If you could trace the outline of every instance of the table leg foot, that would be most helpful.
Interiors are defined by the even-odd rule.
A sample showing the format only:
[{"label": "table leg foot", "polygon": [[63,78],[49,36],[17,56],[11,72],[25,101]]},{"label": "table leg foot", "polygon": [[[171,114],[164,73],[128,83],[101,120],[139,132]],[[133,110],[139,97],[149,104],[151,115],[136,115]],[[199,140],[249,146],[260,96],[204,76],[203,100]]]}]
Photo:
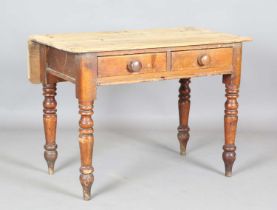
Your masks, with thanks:
[{"label": "table leg foot", "polygon": [[[83,190],[83,199],[86,200],[90,200],[91,198],[91,188],[94,180],[94,176],[93,176],[92,172],[89,174],[83,174],[82,169],[81,170],[80,180]],[[93,171],[93,169],[90,170]]]},{"label": "table leg foot", "polygon": [[48,173],[49,175],[53,175],[54,173],[54,168],[55,162],[57,158],[58,154],[57,150],[56,152],[57,145],[56,144],[54,145],[45,145],[44,148],[45,148],[44,157],[47,163],[48,167]]},{"label": "table leg foot", "polygon": [[48,173],[49,175],[53,175],[54,173],[54,167],[52,168],[53,167],[48,167]]},{"label": "table leg foot", "polygon": [[186,153],[186,149],[189,138],[190,137],[189,132],[190,130],[188,125],[190,106],[190,88],[189,86],[190,80],[189,78],[187,79],[180,79],[179,98],[178,102],[179,114],[179,120],[178,135],[177,135],[180,145],[180,155],[185,155]]},{"label": "table leg foot", "polygon": [[230,177],[232,176],[232,170],[233,164],[236,158],[236,154],[235,149],[236,151],[236,146],[234,145],[224,145],[223,148],[224,151],[222,155],[224,161],[225,167],[225,176]]},{"label": "table leg foot", "polygon": [[186,156],[186,149],[187,143],[189,139],[190,135],[189,134],[189,127],[183,127],[179,126],[178,129],[178,138],[180,145],[180,155],[184,156],[185,154]]}]

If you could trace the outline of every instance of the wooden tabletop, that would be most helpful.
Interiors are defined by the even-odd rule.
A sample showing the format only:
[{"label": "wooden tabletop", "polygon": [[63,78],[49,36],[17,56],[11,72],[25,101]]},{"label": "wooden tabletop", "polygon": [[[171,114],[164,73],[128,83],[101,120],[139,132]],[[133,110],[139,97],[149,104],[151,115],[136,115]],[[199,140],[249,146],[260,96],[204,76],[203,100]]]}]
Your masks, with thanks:
[{"label": "wooden tabletop", "polygon": [[184,28],[140,30],[136,30],[113,32],[101,32],[79,33],[72,33],[48,35],[35,35],[30,37],[30,42],[35,42],[69,52],[76,53],[100,52],[111,51],[145,49],[169,47],[180,47],[200,45],[211,44],[220,44],[237,43],[247,41],[251,41],[251,38],[222,33],[214,32],[208,30],[192,28],[193,27],[182,27]]}]

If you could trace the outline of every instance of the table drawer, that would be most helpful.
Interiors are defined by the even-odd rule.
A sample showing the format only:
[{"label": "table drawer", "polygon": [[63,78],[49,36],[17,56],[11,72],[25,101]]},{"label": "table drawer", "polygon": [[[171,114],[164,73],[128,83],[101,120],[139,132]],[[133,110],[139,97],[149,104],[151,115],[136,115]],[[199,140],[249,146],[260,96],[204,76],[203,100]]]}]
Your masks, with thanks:
[{"label": "table drawer", "polygon": [[136,74],[153,73],[158,72],[162,72],[166,71],[166,53],[143,53],[145,54],[126,55],[114,56],[110,56],[98,57],[98,77],[99,77],[122,76]]},{"label": "table drawer", "polygon": [[232,67],[233,48],[220,48],[218,49],[195,50],[191,51],[178,51],[172,52],[172,71],[186,71],[188,72],[197,74],[218,72],[223,72],[230,71]]}]

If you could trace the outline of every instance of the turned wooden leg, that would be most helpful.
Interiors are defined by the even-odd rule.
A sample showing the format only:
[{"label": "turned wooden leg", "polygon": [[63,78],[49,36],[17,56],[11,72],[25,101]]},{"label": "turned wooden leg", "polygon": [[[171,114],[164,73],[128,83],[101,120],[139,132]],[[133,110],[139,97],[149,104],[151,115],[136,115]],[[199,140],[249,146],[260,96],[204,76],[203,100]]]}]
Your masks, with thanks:
[{"label": "turned wooden leg", "polygon": [[190,136],[189,133],[190,129],[188,125],[189,116],[190,106],[190,88],[189,86],[190,80],[189,78],[187,79],[180,79],[179,98],[178,104],[179,110],[179,121],[178,134],[178,138],[180,145],[180,154],[185,156],[187,143],[188,141]]},{"label": "turned wooden leg", "polygon": [[79,112],[81,116],[81,118],[79,122],[80,129],[79,130],[79,142],[81,159],[80,176],[80,180],[83,190],[83,196],[84,200],[90,200],[91,196],[91,187],[93,183],[94,179],[93,173],[94,169],[92,166],[92,162],[93,148],[94,140],[93,131],[94,133],[93,126],[93,122],[92,118],[93,112],[93,102],[89,101],[88,102],[80,101],[79,102]]},{"label": "turned wooden leg", "polygon": [[43,110],[44,114],[43,116],[44,128],[46,143],[44,147],[45,149],[44,156],[48,166],[48,172],[51,176],[54,172],[54,165],[57,158],[58,153],[56,149],[57,149],[56,138],[56,132],[57,118],[56,109],[57,103],[55,99],[56,93],[56,83],[52,83],[54,84],[44,84],[43,87],[43,92],[44,98],[43,105],[44,109]]},{"label": "turned wooden leg", "polygon": [[80,180],[83,190],[83,200],[90,200],[91,196],[91,188],[94,181],[94,177],[93,175],[94,169],[92,165],[93,150],[94,140],[94,135],[93,125],[94,123],[92,118],[93,112],[93,105],[96,98],[96,89],[97,67],[97,57],[92,54],[88,54],[84,55],[81,55],[78,57],[79,61],[79,67],[77,75],[76,84],[76,96],[79,102],[79,112],[80,116],[79,127],[79,141],[81,162],[80,173]]},{"label": "turned wooden leg", "polygon": [[234,46],[233,51],[233,70],[232,74],[226,75],[223,76],[223,82],[226,88],[226,95],[225,110],[224,122],[225,138],[225,143],[223,147],[223,153],[222,155],[225,166],[225,176],[232,177],[232,169],[234,162],[236,158],[236,148],[235,143],[236,133],[238,118],[238,101],[237,101],[239,94],[240,81],[241,75],[241,68],[242,48],[241,44]]},{"label": "turned wooden leg", "polygon": [[236,150],[235,141],[236,133],[238,118],[238,104],[237,99],[239,95],[239,86],[235,84],[231,83],[225,83],[226,89],[226,97],[227,99],[225,105],[225,115],[224,119],[225,137],[225,144],[223,147],[224,152],[222,156],[225,164],[225,176],[232,176],[232,170],[233,164],[236,158]]}]

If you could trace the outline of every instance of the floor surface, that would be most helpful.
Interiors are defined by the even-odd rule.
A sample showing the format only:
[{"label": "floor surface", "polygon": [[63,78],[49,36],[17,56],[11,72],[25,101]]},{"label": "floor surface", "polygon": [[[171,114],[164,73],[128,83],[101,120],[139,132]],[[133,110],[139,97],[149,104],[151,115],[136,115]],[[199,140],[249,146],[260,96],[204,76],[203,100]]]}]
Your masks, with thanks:
[{"label": "floor surface", "polygon": [[229,178],[223,176],[224,168],[221,157],[223,140],[223,130],[215,127],[195,126],[191,131],[191,136],[186,157],[178,156],[178,142],[176,136],[176,126],[173,122],[162,126],[161,122],[146,124],[124,123],[96,127],[96,137],[94,157],[95,175],[95,180],[92,191],[93,199],[88,202],[83,201],[81,195],[81,189],[78,178],[79,174],[79,150],[77,140],[77,133],[75,128],[59,128],[58,136],[59,156],[56,165],[56,172],[52,177],[47,174],[46,164],[43,158],[43,133],[41,128],[35,129],[26,128],[10,129],[2,129],[0,135],[0,166],[1,170],[0,183],[0,210],[23,210],[37,209],[42,210],[83,209],[98,210],[102,209],[113,210],[120,209],[137,210],[170,209],[179,210],[183,209],[198,210],[241,209],[262,210],[277,209],[277,131],[273,129],[240,129],[237,138],[237,159],[235,163],[233,177]]}]

